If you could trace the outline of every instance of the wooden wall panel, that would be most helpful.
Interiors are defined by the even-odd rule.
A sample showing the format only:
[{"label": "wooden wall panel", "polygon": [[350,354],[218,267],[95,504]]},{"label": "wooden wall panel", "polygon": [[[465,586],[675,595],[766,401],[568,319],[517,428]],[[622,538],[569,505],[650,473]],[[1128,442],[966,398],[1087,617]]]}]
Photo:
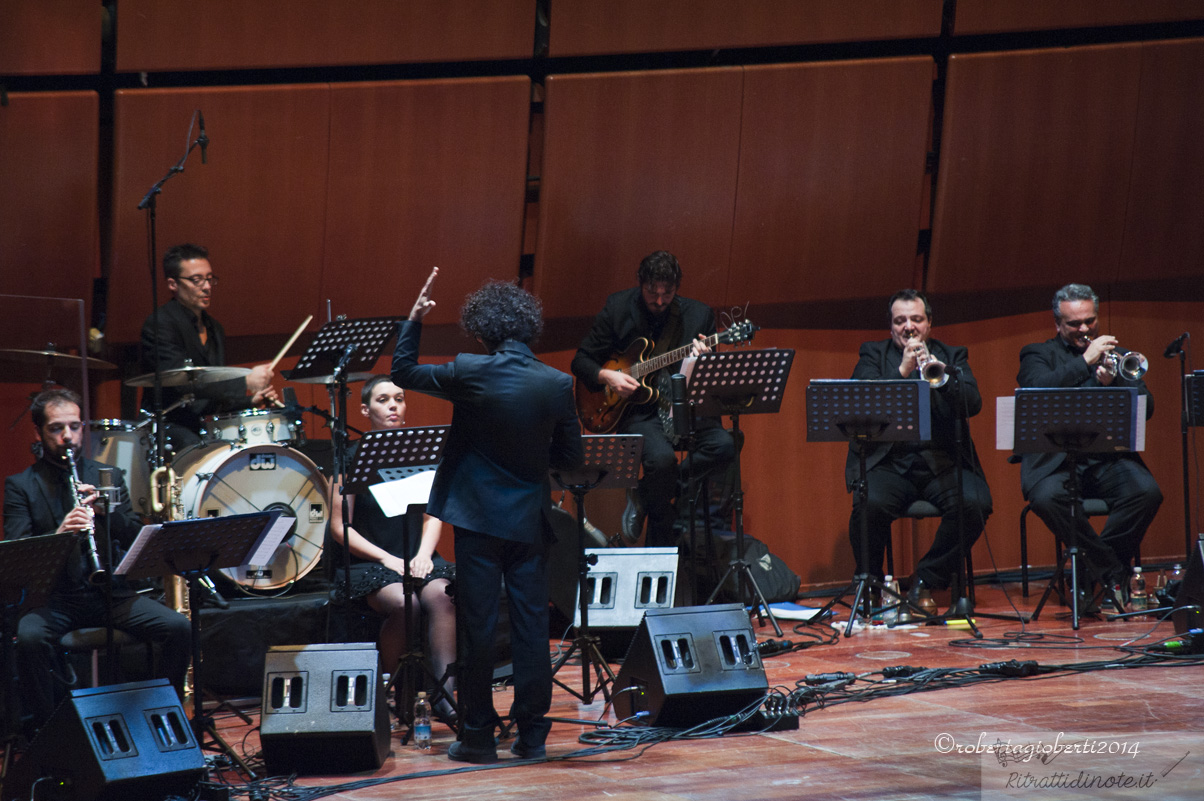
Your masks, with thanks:
[{"label": "wooden wall panel", "polygon": [[0,75],[87,74],[100,72],[103,6],[91,0],[0,0]]},{"label": "wooden wall panel", "polygon": [[763,0],[751,3],[738,0],[610,0],[604,3],[593,0],[556,0],[551,7],[549,52],[554,56],[561,56],[744,47],[938,36],[940,30],[942,7],[940,0]]},{"label": "wooden wall panel", "polygon": [[954,33],[958,35],[1148,23],[1204,19],[1204,0],[1058,0],[1054,2],[1033,2],[1029,0],[957,0]]},{"label": "wooden wall panel", "polygon": [[1139,105],[1137,114],[1131,185],[1129,195],[1121,266],[1117,280],[1128,282],[1162,279],[1193,279],[1176,284],[1175,298],[1201,298],[1204,291],[1204,208],[1204,106],[1204,40],[1195,40],[1147,44],[1143,46]]},{"label": "wooden wall panel", "polygon": [[434,323],[456,322],[461,300],[489,277],[512,281],[518,276],[523,222],[530,84],[526,77],[340,85],[332,88],[329,191],[326,198],[325,259],[321,297],[334,299],[336,312],[359,316],[405,315],[433,264],[442,268],[435,294],[438,305],[428,320]]},{"label": "wooden wall panel", "polygon": [[[167,247],[187,240],[207,246],[221,283],[214,293],[212,312],[222,322],[229,337],[291,333],[308,313],[318,313],[326,202],[329,117],[329,86],[318,84],[307,86],[284,86],[117,91],[116,101],[113,215],[114,221],[109,338],[117,342],[135,342],[150,306],[145,213],[136,209],[144,194],[184,153],[192,111],[203,109],[210,143],[207,165],[202,164],[199,150],[194,151],[184,172],[167,182],[158,200],[158,263]],[[160,301],[169,298],[159,265]],[[275,353],[254,357],[267,361]]]},{"label": "wooden wall panel", "polygon": [[90,91],[49,93],[11,92],[8,105],[0,110],[0,291],[13,294],[91,299],[91,281],[98,273],[97,171],[98,167],[98,95]]},{"label": "wooden wall panel", "polygon": [[[118,71],[157,71],[368,64],[528,58],[532,55],[535,25],[534,0],[445,0],[436,4],[390,0],[361,0],[333,3],[326,0],[210,0],[201,4],[187,0],[121,0],[116,62]],[[179,31],[188,31],[187,46],[182,46]]]},{"label": "wooden wall panel", "polygon": [[734,302],[781,303],[858,297],[911,283],[919,227],[933,70],[930,57],[748,67],[745,78],[738,188],[728,297]]},{"label": "wooden wall panel", "polygon": [[546,117],[535,284],[549,317],[593,316],[609,293],[633,285],[639,260],[656,249],[672,250],[684,266],[683,294],[718,304],[727,285],[739,148],[742,72],[737,68],[548,77]]},{"label": "wooden wall panel", "polygon": [[1133,150],[1141,59],[1140,45],[1115,45],[1056,50],[950,56],[928,290],[949,293],[1057,285],[1088,276],[1112,277],[1118,268]]}]

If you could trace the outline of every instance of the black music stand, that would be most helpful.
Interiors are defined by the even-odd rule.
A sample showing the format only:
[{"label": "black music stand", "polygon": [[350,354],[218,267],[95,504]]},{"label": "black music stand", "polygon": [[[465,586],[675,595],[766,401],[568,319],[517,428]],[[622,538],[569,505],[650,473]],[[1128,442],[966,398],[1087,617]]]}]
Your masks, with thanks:
[{"label": "black music stand", "polygon": [[[191,609],[200,610],[204,591],[200,582],[209,570],[232,567],[249,563],[262,565],[287,533],[290,521],[278,510],[222,517],[182,520],[144,527],[113,574],[134,578],[144,578],[175,573],[187,581]],[[220,737],[211,718],[204,713],[200,616],[194,613],[190,617],[194,685],[192,726],[197,742],[203,749],[216,750],[226,754],[250,779],[256,776],[237,752]],[[205,734],[211,739],[211,745],[206,745]]]},{"label": "black music stand", "polygon": [[[348,382],[367,379],[390,338],[395,335],[399,317],[382,317],[351,320],[341,318],[324,324],[306,348],[295,367],[286,377],[290,382],[326,384],[332,413],[329,417],[333,455],[332,486],[338,485],[343,498],[342,513],[345,527],[350,513],[346,499],[347,461],[347,410]],[[344,547],[345,591],[350,598],[350,551]],[[349,604],[346,613],[349,625],[352,612]]]},{"label": "black music stand", "polygon": [[[905,605],[923,617],[932,617],[927,612],[888,588],[870,572],[868,514],[867,450],[872,442],[919,442],[931,440],[931,389],[926,381],[906,379],[890,380],[812,380],[807,389],[807,440],[811,442],[848,441],[858,456],[857,504],[861,508],[859,539],[862,571],[812,618],[820,619],[840,602],[850,608],[850,616],[843,635],[850,637],[859,606],[868,622],[873,610],[870,588],[895,596],[891,607]],[[852,592],[854,601],[848,605],[843,599]]]},{"label": "black music stand", "polygon": [[[551,475],[558,485],[573,495],[577,512],[578,594],[579,625],[572,644],[553,666],[553,681],[584,703],[591,704],[598,691],[608,703],[611,697],[606,685],[615,683],[615,676],[598,648],[599,638],[590,633],[588,618],[589,599],[586,590],[590,565],[596,563],[598,557],[586,554],[585,514],[584,501],[587,491],[604,488],[630,488],[637,487],[642,455],[643,436],[629,435],[587,435],[582,437],[584,460],[581,466],[573,470],[551,471]],[[582,671],[582,689],[579,693],[554,677],[576,652],[580,652]],[[590,668],[596,672],[597,685],[591,690]]]},{"label": "black music stand", "polygon": [[0,541],[0,630],[3,677],[0,677],[0,693],[3,697],[3,760],[0,764],[0,790],[7,775],[13,748],[20,735],[20,706],[15,688],[17,673],[14,643],[18,621],[23,611],[43,606],[62,575],[66,560],[75,547],[78,537],[75,532]]},{"label": "black music stand", "polygon": [[[1079,607],[1078,565],[1079,555],[1077,521],[1083,515],[1081,494],[1077,472],[1079,456],[1086,453],[1113,453],[1139,450],[1139,425],[1144,424],[1144,415],[1139,415],[1138,389],[1132,387],[1080,387],[1076,388],[1024,388],[1015,390],[1013,451],[1017,454],[1032,453],[1064,453],[1068,469],[1066,488],[1070,499],[1072,523],[1069,532],[1064,532],[1066,547],[1050,581],[1030,618],[1036,622],[1051,593],[1065,575],[1068,562],[1070,575],[1072,629],[1079,630],[1082,611]],[[1101,598],[1108,599],[1119,612],[1123,607],[1099,567],[1086,559],[1088,569],[1100,588],[1089,603],[1088,608]]]},{"label": "black music stand", "polygon": [[[367,492],[373,484],[407,478],[416,474],[433,470],[441,458],[450,426],[433,426],[369,431],[359,440],[355,459],[349,469],[345,488],[347,495]],[[403,584],[407,596],[406,615],[406,651],[392,673],[389,687],[396,687],[397,715],[408,727],[402,741],[407,743],[414,731],[413,702],[418,690],[418,677],[424,674],[435,683],[435,694],[431,697],[432,706],[441,697],[459,714],[455,700],[444,686],[452,667],[442,677],[436,676],[426,662],[421,627],[421,609],[418,589],[414,584],[410,571],[410,561],[414,554],[403,554],[404,569]],[[349,553],[346,543],[347,518],[344,518],[344,552]],[[350,584],[348,571],[345,596],[350,600]]]},{"label": "black music stand", "polygon": [[736,555],[705,603],[713,602],[729,577],[735,577],[738,599],[747,606],[754,609],[759,626],[768,618],[777,636],[782,636],[782,630],[753,575],[746,556],[744,534],[741,466],[743,438],[739,423],[742,414],[778,413],[795,351],[791,349],[763,349],[701,354],[693,365],[687,391],[688,400],[693,404],[694,418],[730,416],[732,421],[732,434],[736,447],[734,466],[733,514],[736,539]]}]

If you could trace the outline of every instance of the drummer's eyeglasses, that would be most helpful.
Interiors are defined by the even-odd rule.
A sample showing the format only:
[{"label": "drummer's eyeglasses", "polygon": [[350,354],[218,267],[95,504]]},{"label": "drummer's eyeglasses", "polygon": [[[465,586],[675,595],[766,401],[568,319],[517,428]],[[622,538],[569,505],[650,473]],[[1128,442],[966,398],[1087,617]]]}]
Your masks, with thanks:
[{"label": "drummer's eyeglasses", "polygon": [[205,277],[199,276],[180,277],[178,280],[182,280],[190,282],[194,287],[201,288],[206,282],[212,287],[217,285],[219,281],[217,276],[210,275]]}]

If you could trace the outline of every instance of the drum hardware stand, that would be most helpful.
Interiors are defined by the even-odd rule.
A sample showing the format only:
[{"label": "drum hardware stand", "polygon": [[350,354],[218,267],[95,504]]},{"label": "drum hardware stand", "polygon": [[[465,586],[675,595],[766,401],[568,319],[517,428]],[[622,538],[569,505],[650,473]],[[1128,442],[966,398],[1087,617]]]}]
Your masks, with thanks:
[{"label": "drum hardware stand", "polygon": [[[591,597],[588,567],[598,561],[596,555],[586,553],[585,512],[584,501],[587,491],[600,488],[631,488],[637,486],[644,438],[640,435],[588,435],[582,437],[584,460],[582,466],[570,471],[551,471],[551,475],[558,485],[572,494],[575,502],[577,523],[578,589],[578,616],[577,634],[568,650],[562,654],[553,666],[552,674],[554,683],[588,705],[600,691],[609,704],[611,697],[607,687],[615,683],[615,676],[598,647],[599,637],[590,633],[588,618]],[[582,670],[582,691],[578,692],[556,678],[556,674],[579,651]],[[596,683],[591,690],[591,669],[595,673]]]},{"label": "drum hardware stand", "polygon": [[[115,573],[132,578],[144,578],[170,573],[182,577],[187,584],[191,607],[199,609],[201,595],[200,580],[209,569],[232,567],[246,563],[263,563],[284,538],[289,526],[288,519],[274,511],[222,517],[181,520],[143,528]],[[192,729],[199,747],[205,750],[216,750],[227,755],[250,780],[257,776],[242,758],[218,733],[211,716],[204,711],[203,693],[198,690],[203,685],[200,614],[191,614],[190,618],[192,663],[194,680]]]},{"label": "drum hardware stand", "polygon": [[[1065,485],[1069,498],[1072,524],[1068,533],[1062,531],[1067,547],[1030,619],[1035,622],[1069,563],[1071,592],[1070,605],[1073,630],[1079,630],[1082,611],[1079,605],[1079,533],[1077,524],[1082,513],[1082,500],[1077,469],[1081,454],[1096,452],[1110,453],[1144,450],[1144,402],[1134,387],[1092,387],[1088,388],[1032,388],[1015,390],[1012,402],[1011,411],[1014,418],[1011,443],[1002,437],[998,447],[1009,445],[1017,453],[1064,453],[1069,472]],[[1102,598],[1111,602],[1118,611],[1123,608],[1099,567],[1087,558],[1088,570],[1101,587],[1088,605]],[[1000,428],[1007,425],[1007,406],[1001,402]]]},{"label": "drum hardware stand", "polygon": [[[354,462],[348,471],[344,497],[370,491],[369,487],[377,483],[398,481],[432,471],[440,460],[450,426],[436,426],[378,430],[368,432],[360,439]],[[398,718],[408,726],[402,742],[408,742],[414,731],[412,708],[423,674],[434,683],[435,690],[431,698],[432,707],[440,700],[446,700],[455,713],[459,711],[455,700],[444,684],[454,671],[454,665],[449,665],[443,676],[436,676],[427,663],[423,642],[419,581],[411,575],[410,561],[412,557],[411,516],[421,521],[426,501],[425,496],[408,498],[406,517],[406,552],[403,556],[403,584],[406,596],[406,649],[394,670],[387,689],[394,689]],[[344,537],[345,562],[349,562],[350,551]]]},{"label": "drum hardware stand", "polygon": [[16,688],[17,674],[15,643],[18,622],[23,610],[33,609],[44,605],[55,586],[69,556],[75,550],[78,537],[75,533],[64,533],[0,542],[0,654],[3,660],[0,679],[0,695],[3,699],[2,712],[3,757],[0,763],[0,797],[10,797],[3,792],[13,753],[21,737],[20,703]]},{"label": "drum hardware stand", "polygon": [[742,414],[778,413],[795,351],[791,349],[763,349],[701,354],[693,367],[688,393],[695,406],[695,415],[703,417],[730,416],[732,423],[731,433],[736,446],[734,465],[733,511],[736,539],[736,555],[705,603],[712,604],[730,577],[735,580],[739,602],[752,609],[760,626],[769,620],[778,638],[783,632],[753,574],[746,553],[743,516],[744,497],[741,470],[743,437],[739,421]]},{"label": "drum hardware stand", "polygon": [[[813,620],[820,620],[838,604],[848,606],[850,614],[843,636],[851,637],[859,608],[867,623],[874,612],[871,590],[877,590],[885,606],[905,606],[919,618],[932,618],[930,614],[901,595],[886,587],[870,570],[868,518],[866,507],[868,503],[867,453],[870,443],[927,441],[931,439],[931,389],[927,381],[916,379],[878,380],[829,380],[815,379],[807,387],[807,440],[813,442],[847,441],[858,457],[857,506],[861,511],[859,518],[859,546],[861,571],[814,615]],[[888,604],[882,594],[893,596],[894,603]],[[850,593],[854,596],[851,604],[844,600]]]}]

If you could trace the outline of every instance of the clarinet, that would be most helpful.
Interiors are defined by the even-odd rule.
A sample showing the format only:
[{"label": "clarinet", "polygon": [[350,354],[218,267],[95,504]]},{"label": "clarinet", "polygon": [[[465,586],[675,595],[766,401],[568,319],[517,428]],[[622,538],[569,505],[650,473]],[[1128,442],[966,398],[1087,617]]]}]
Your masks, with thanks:
[{"label": "clarinet", "polygon": [[[90,523],[87,527],[80,532],[84,553],[89,571],[88,582],[94,585],[102,585],[108,580],[108,573],[102,565],[96,544],[94,524]],[[74,455],[74,448],[69,448],[65,458],[70,469],[69,482],[73,507],[79,507],[83,505],[79,489],[81,483]]]}]

